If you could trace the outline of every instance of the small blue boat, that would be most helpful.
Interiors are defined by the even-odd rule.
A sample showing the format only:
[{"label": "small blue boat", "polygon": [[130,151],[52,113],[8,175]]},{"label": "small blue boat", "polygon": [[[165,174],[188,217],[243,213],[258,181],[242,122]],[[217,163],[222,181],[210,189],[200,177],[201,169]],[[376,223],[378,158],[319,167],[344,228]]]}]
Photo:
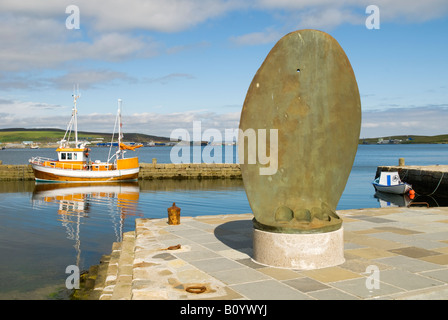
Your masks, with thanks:
[{"label": "small blue boat", "polygon": [[401,181],[398,172],[381,172],[380,177],[376,178],[372,183],[376,191],[395,194],[405,194],[412,190],[412,186],[411,185]]}]

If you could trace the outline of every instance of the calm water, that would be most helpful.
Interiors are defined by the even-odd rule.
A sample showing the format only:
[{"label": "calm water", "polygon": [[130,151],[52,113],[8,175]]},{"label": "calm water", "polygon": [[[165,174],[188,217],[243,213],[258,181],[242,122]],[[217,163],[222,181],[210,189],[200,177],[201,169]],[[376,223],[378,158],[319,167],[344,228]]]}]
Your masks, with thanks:
[{"label": "calm water", "polygon": [[[0,183],[0,299],[48,299],[65,286],[65,270],[68,265],[78,265],[82,271],[97,263],[103,254],[109,254],[113,241],[120,241],[123,232],[134,230],[134,220],[139,217],[152,218],[166,218],[168,209],[174,201],[181,209],[181,216],[242,213],[251,212],[241,180],[166,181],[162,180],[102,186],[51,185],[20,181]],[[398,158],[403,157],[408,165],[448,164],[448,145],[360,145],[351,174],[337,209],[376,208],[386,204],[383,200],[376,198],[371,182],[379,165],[398,165]],[[25,164],[31,156],[55,157],[54,149],[0,150],[0,159],[5,164]],[[152,158],[157,158],[159,163],[170,163],[170,147],[140,148],[137,154],[142,162],[152,163]],[[105,148],[96,148],[91,151],[92,159],[105,159],[109,150]],[[231,146],[222,152],[231,152],[235,156],[237,151]]]}]

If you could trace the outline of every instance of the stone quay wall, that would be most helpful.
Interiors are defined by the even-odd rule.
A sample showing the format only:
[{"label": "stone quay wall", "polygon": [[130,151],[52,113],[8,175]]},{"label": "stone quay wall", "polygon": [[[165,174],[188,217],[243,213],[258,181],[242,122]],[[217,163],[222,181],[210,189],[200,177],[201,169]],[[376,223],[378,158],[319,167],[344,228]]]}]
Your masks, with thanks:
[{"label": "stone quay wall", "polygon": [[[239,164],[208,164],[204,163],[178,164],[161,164],[154,162],[150,164],[146,163],[140,163],[140,168],[139,179],[142,180],[167,179],[241,179],[242,177]],[[0,181],[34,180],[34,175],[31,165],[4,165],[0,163]]]},{"label": "stone quay wall", "polygon": [[34,180],[34,174],[31,165],[4,165],[0,163],[0,181],[6,181],[29,180]]},{"label": "stone quay wall", "polygon": [[140,168],[139,179],[147,180],[158,179],[241,179],[242,177],[239,164],[210,164],[202,163],[194,164],[196,163],[182,164],[161,164],[155,163],[149,164],[141,163]]}]

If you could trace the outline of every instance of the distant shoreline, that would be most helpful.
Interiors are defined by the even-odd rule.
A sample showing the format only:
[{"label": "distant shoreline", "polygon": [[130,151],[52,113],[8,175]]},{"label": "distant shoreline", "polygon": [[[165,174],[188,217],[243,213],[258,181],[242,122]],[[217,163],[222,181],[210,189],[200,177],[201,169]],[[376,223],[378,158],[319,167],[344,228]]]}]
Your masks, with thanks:
[{"label": "distant shoreline", "polygon": [[[0,148],[28,148],[32,145],[36,145],[42,148],[47,148],[58,147],[57,141],[64,138],[65,130],[50,128],[35,129],[15,128],[0,129]],[[448,144],[448,134],[429,136],[411,135],[403,135],[368,138],[359,138],[359,144]],[[125,140],[131,142],[144,144],[144,146],[152,146],[150,147],[161,146],[158,144],[166,144],[173,143],[170,138],[136,133],[125,133]],[[89,147],[97,147],[97,143],[106,142],[111,141],[112,134],[108,133],[103,133],[87,132],[79,131],[77,139],[90,142]]]},{"label": "distant shoreline", "polygon": [[359,144],[448,144],[448,134],[444,134],[446,135],[427,136],[409,135],[393,136],[373,138],[359,138]]}]

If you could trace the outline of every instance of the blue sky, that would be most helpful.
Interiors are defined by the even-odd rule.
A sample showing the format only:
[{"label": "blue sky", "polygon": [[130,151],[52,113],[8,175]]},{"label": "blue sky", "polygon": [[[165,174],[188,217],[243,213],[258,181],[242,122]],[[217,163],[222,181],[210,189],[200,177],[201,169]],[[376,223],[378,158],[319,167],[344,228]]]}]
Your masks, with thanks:
[{"label": "blue sky", "polygon": [[[79,84],[81,96],[79,103],[79,130],[110,132],[113,128],[118,98],[123,99],[123,130],[169,137],[172,131],[179,128],[192,129],[193,121],[202,121],[202,128],[228,129],[237,128],[244,99],[252,78],[275,43],[288,32],[308,28],[319,29],[332,35],[342,46],[350,60],[358,82],[362,105],[362,121],[361,138],[402,134],[438,135],[448,132],[448,2],[435,0],[420,2],[397,1],[261,0],[248,2],[227,0],[131,0],[127,1],[1,0],[0,8],[0,128],[23,127],[58,127],[64,130],[71,114],[73,84]],[[366,29],[366,7],[373,4],[379,8],[379,29]],[[80,29],[67,29],[66,20],[70,14],[65,11],[70,4],[79,7]]]}]

